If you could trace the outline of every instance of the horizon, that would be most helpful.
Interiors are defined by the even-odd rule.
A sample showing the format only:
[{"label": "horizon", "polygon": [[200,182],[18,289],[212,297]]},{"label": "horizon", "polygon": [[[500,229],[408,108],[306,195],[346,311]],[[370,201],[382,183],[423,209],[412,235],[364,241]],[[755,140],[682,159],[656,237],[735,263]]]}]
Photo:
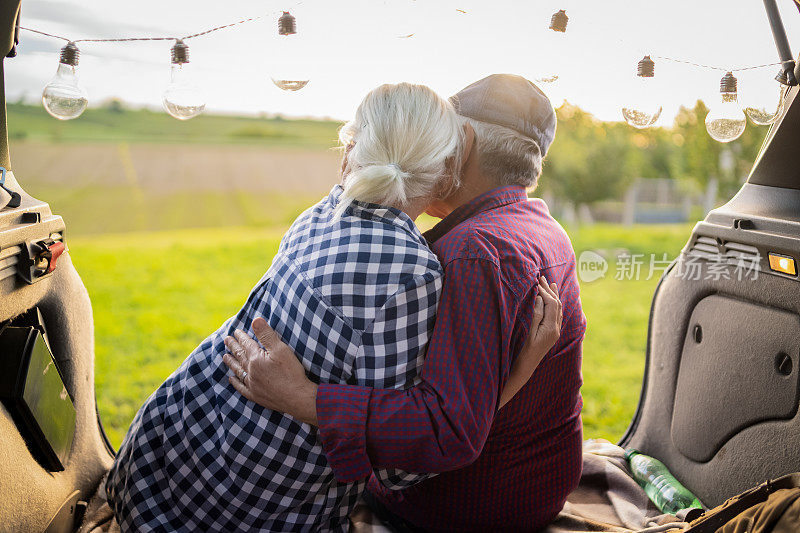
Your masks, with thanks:
[{"label": "horizon", "polygon": [[[328,116],[296,115],[289,115],[278,112],[271,113],[266,111],[256,112],[217,110],[207,110],[197,117],[208,116],[230,118],[237,118],[261,120],[306,121],[343,123],[348,120]],[[86,111],[108,111],[113,102],[118,102],[122,107],[122,112],[131,112],[146,111],[152,113],[162,113],[166,114],[161,106],[154,104],[139,104],[128,102],[112,96],[102,101],[89,105]],[[618,119],[603,120],[587,110],[565,99],[556,111],[565,106],[575,108],[589,115],[598,122],[611,124],[626,123],[622,117]],[[32,108],[41,108],[42,113],[46,113],[40,102],[17,99],[16,101],[8,101],[7,106],[22,106]],[[674,121],[677,115],[668,124],[664,124],[660,121],[655,125],[646,129],[659,129],[670,130],[675,127]],[[709,103],[699,98],[692,104],[681,104],[678,109],[683,108],[691,111],[699,102],[708,108]],[[760,127],[749,123],[750,127]],[[65,122],[55,121],[56,124]],[[564,121],[564,117],[559,117]]]}]

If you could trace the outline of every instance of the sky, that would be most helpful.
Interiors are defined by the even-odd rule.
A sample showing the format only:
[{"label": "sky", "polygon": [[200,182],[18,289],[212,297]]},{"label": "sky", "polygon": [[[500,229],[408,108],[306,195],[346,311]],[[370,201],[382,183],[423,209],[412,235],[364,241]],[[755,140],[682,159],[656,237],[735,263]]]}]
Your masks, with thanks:
[{"label": "sky", "polygon": [[[729,69],[778,61],[762,1],[753,0],[489,0],[301,0],[136,0],[22,0],[22,25],[75,39],[139,36],[178,37],[249,17],[264,16],[259,20],[189,40],[191,75],[207,96],[207,112],[350,118],[362,97],[380,83],[404,81],[423,83],[446,96],[493,72],[510,72],[534,79],[555,70],[560,79],[546,90],[556,104],[564,98],[604,120],[621,120],[621,107],[637,99],[636,64],[643,55],[665,56]],[[170,41],[121,43],[80,43],[79,76],[93,106],[115,96],[135,106],[160,107],[161,96],[169,81]],[[42,88],[55,73],[61,41],[21,31],[17,57],[5,61],[6,99],[39,102]],[[649,95],[660,102],[664,110],[658,124],[669,126],[680,105],[692,105],[699,98],[711,103],[718,101],[719,80],[724,72],[656,59],[656,82]],[[276,29],[279,11],[288,8],[297,19],[299,43],[293,65],[307,71],[311,83],[299,92],[283,92],[271,83],[285,62]],[[738,73],[741,103],[762,99],[777,100],[778,86],[774,79],[778,66]],[[800,49],[800,15],[792,0],[777,0],[795,53]],[[568,28],[559,45],[548,28],[551,14],[564,8],[569,16]]]}]

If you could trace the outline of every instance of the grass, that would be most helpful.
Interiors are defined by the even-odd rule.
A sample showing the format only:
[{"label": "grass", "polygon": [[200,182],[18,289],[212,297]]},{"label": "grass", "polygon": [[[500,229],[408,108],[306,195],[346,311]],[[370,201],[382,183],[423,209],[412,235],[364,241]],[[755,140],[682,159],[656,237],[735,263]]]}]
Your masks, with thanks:
[{"label": "grass", "polygon": [[604,279],[581,284],[581,300],[588,323],[584,346],[583,372],[584,384],[582,391],[584,399],[583,421],[585,438],[603,438],[616,442],[623,434],[633,416],[638,401],[644,368],[647,327],[651,300],[661,272],[658,272],[648,281],[650,254],[656,254],[656,260],[660,260],[665,252],[670,259],[675,257],[688,239],[691,229],[690,225],[660,226],[638,226],[634,228],[601,225],[572,232],[574,249],[578,255],[585,250],[625,248],[632,254],[645,254],[647,258],[641,270],[640,280],[615,279],[618,271],[612,262]]},{"label": "grass", "polygon": [[96,346],[95,379],[99,409],[112,444],[118,445],[136,411],[143,401],[178,365],[205,336],[214,330],[241,306],[249,290],[266,270],[279,243],[280,235],[275,232],[250,229],[218,230],[192,230],[81,238],[70,241],[71,254],[92,298],[95,323]]},{"label": "grass", "polygon": [[[72,257],[93,299],[96,339],[96,381],[99,410],[112,443],[118,446],[134,414],[145,398],[169,375],[200,341],[240,307],[252,287],[268,267],[279,242],[281,230],[244,227],[80,237],[69,240]],[[641,384],[649,303],[657,280],[617,281],[613,263],[604,279],[582,285],[582,300],[589,323],[584,348],[584,414],[585,438],[602,437],[613,441],[621,436],[635,410]],[[688,237],[689,226],[623,227],[602,225],[570,229],[577,254],[584,250],[625,248],[634,253],[666,253],[673,258]]]},{"label": "grass", "polygon": [[324,193],[291,195],[286,193],[266,192],[218,191],[180,191],[168,194],[160,194],[134,187],[95,187],[89,186],[75,188],[48,186],[48,193],[38,196],[47,198],[54,211],[68,221],[68,229],[71,235],[79,235],[153,231],[162,228],[217,228],[223,226],[273,227],[277,225],[288,225],[307,207],[320,199]]},{"label": "grass", "polygon": [[121,142],[223,144],[257,144],[263,146],[301,148],[328,148],[335,143],[340,122],[329,120],[286,120],[279,117],[248,117],[205,114],[186,122],[176,120],[160,110],[133,109],[111,106],[87,109],[79,120],[59,121],[48,115],[42,106],[9,103],[8,108],[8,126],[11,142],[26,140],[54,142]]}]

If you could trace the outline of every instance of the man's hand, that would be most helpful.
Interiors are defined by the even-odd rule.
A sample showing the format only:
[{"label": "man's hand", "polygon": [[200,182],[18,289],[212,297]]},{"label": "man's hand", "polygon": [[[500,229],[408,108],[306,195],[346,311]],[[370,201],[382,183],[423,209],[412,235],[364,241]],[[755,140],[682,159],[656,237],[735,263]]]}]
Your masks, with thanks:
[{"label": "man's hand", "polygon": [[223,361],[234,373],[228,379],[236,390],[250,400],[266,408],[291,415],[300,421],[317,426],[316,405],[317,385],[309,380],[301,363],[290,347],[283,343],[275,332],[268,325],[264,319],[259,317],[253,320],[252,328],[263,348],[242,330],[236,330],[233,337],[229,336],[224,340],[229,352],[223,356]]},{"label": "man's hand", "polygon": [[561,326],[563,319],[563,310],[561,302],[558,296],[558,287],[554,282],[548,286],[546,278],[542,276],[539,281],[539,293],[536,298],[532,323],[527,340],[521,352],[513,363],[509,377],[504,387],[499,400],[500,409],[513,398],[528,381],[544,357],[556,343],[560,335]]}]

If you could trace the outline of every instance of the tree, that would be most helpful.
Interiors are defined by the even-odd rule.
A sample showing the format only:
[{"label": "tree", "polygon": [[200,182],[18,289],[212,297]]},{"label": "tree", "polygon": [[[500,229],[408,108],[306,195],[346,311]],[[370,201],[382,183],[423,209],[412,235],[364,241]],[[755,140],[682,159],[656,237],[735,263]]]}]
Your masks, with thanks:
[{"label": "tree", "polygon": [[737,191],[748,174],[766,134],[767,129],[749,124],[740,138],[729,143],[720,143],[712,139],[708,134],[705,127],[705,118],[709,110],[703,101],[697,101],[693,108],[681,107],[674,122],[673,128],[674,140],[681,150],[676,150],[672,160],[672,174],[675,178],[693,183],[704,189],[712,178],[718,180],[720,195],[727,198]]},{"label": "tree", "polygon": [[103,105],[103,109],[107,110],[114,113],[125,113],[125,107],[124,103],[121,99],[117,98],[109,98]]},{"label": "tree", "polygon": [[619,196],[630,181],[631,175],[625,168],[631,144],[624,130],[599,121],[590,114],[573,105],[566,103],[558,109],[558,122],[556,139],[545,161],[543,186],[558,196],[579,204],[590,204],[603,199]]},{"label": "tree", "polygon": [[767,129],[750,124],[740,138],[730,143],[719,143],[710,137],[705,128],[705,118],[709,109],[701,100],[691,108],[681,107],[672,128],[652,128],[637,130],[622,122],[602,122],[576,106],[566,103],[557,110],[558,123],[556,138],[545,160],[541,189],[577,204],[589,204],[609,198],[621,198],[629,184],[636,178],[662,178],[679,180],[684,188],[698,192],[703,192],[712,180],[718,181],[720,196],[728,198],[738,189],[748,173],[763,141]]}]

